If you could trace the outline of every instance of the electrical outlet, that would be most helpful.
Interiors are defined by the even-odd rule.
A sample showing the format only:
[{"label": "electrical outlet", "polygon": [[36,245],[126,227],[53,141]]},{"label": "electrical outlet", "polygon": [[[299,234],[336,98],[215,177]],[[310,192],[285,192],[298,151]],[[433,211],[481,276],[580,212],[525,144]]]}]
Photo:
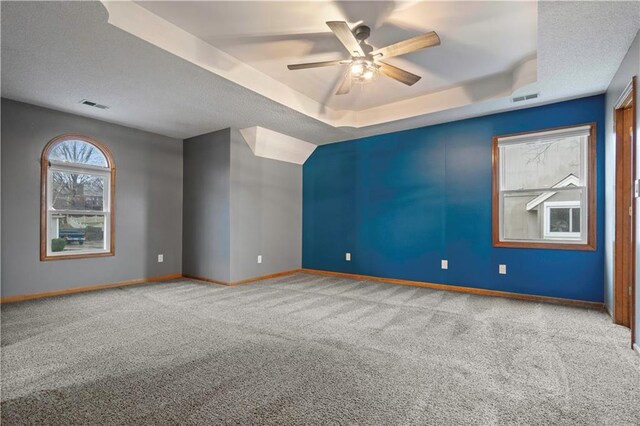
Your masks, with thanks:
[{"label": "electrical outlet", "polygon": [[163,254],[158,254],[158,262],[161,263],[162,263],[164,259]]},{"label": "electrical outlet", "polygon": [[351,261],[351,253],[346,253],[345,258],[346,261]]},{"label": "electrical outlet", "polygon": [[499,267],[499,274],[507,274],[507,268],[505,264],[500,264]]},{"label": "electrical outlet", "polygon": [[262,255],[258,255],[257,258],[257,263],[260,264],[262,263]]},{"label": "electrical outlet", "polygon": [[448,269],[448,260],[441,260],[441,269],[445,270]]}]

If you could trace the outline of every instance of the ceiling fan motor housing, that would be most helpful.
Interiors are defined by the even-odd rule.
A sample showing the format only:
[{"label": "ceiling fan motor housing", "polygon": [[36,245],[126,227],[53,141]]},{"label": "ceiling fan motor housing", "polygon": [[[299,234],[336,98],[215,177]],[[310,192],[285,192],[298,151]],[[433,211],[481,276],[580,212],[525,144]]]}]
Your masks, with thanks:
[{"label": "ceiling fan motor housing", "polygon": [[353,30],[354,35],[361,47],[364,54],[368,57],[370,57],[370,53],[373,51],[373,47],[366,43],[366,39],[370,36],[370,27],[364,25],[360,25]]},{"label": "ceiling fan motor housing", "polygon": [[365,25],[360,25],[354,29],[354,35],[359,42],[363,42],[365,40],[370,36],[370,31],[371,33],[370,27],[369,27]]}]

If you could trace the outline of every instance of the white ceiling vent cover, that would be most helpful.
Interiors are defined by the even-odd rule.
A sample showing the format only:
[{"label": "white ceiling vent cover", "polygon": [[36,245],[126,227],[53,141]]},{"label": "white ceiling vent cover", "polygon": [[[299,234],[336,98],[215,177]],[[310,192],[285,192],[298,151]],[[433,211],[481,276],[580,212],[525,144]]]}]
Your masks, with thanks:
[{"label": "white ceiling vent cover", "polygon": [[302,165],[315,150],[317,145],[268,129],[258,126],[248,128],[240,129],[241,134],[255,155],[261,157]]},{"label": "white ceiling vent cover", "polygon": [[109,107],[109,106],[104,105],[85,99],[84,99],[79,102],[83,105],[105,110],[110,108]]},{"label": "white ceiling vent cover", "polygon": [[524,95],[511,98],[513,103],[521,102],[538,98],[539,96],[539,94],[538,93],[534,93],[532,94]]}]

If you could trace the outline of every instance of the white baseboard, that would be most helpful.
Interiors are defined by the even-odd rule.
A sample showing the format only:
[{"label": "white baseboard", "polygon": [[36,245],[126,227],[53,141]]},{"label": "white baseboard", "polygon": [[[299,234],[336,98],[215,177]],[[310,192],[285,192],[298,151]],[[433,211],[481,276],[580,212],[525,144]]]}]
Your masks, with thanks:
[{"label": "white baseboard", "polygon": [[636,343],[634,343],[634,349],[639,356],[640,356],[640,346]]}]

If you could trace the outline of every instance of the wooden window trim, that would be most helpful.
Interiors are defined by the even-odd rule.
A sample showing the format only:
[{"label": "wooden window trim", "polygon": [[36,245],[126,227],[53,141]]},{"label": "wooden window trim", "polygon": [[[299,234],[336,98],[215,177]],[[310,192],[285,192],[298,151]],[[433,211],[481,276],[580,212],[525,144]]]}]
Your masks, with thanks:
[{"label": "wooden window trim", "polygon": [[[533,131],[522,132],[504,135],[494,136],[492,144],[492,238],[494,247],[507,248],[547,249],[592,251],[596,250],[597,207],[596,192],[597,180],[596,176],[597,172],[596,154],[597,144],[597,124],[593,122]],[[588,187],[587,200],[588,216],[587,231],[587,243],[557,243],[538,241],[500,241],[500,217],[499,160],[498,140],[502,138],[529,134],[533,134],[572,128],[586,126],[590,127],[588,146],[589,157],[588,162]]]},{"label": "wooden window trim", "polygon": [[[115,255],[115,189],[116,167],[112,155],[105,145],[95,139],[81,134],[73,133],[66,133],[56,137],[48,142],[43,149],[41,157],[41,179],[40,186],[41,190],[40,205],[40,260],[43,261],[107,257]],[[104,252],[96,253],[83,253],[53,256],[48,254],[47,249],[48,234],[47,213],[48,176],[49,164],[49,156],[52,149],[56,144],[65,140],[80,140],[93,145],[101,151],[106,158],[110,168],[110,210],[107,216],[109,223],[109,250]]]}]

